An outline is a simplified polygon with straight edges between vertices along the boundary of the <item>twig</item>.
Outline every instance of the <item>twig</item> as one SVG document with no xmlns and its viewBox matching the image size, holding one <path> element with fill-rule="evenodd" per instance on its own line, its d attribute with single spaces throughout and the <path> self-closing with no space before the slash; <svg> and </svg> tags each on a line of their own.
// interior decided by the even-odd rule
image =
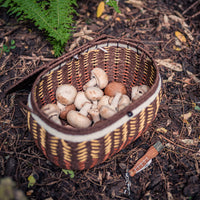
<svg viewBox="0 0 200 200">
<path fill-rule="evenodd" d="M 179 144 L 177 144 L 164 136 L 161 134 L 157 137 L 162 138 L 174 145 L 187 150 L 194 152 L 197 152 L 195 150 L 188 148 Z"/>
<path fill-rule="evenodd" d="M 185 10 L 182 14 L 183 16 L 185 14 L 199 3 L 200 3 L 200 0 L 198 0 L 195 2 Z"/>
<path fill-rule="evenodd" d="M 191 18 L 195 18 L 196 16 L 200 15 L 200 11 L 198 11 L 198 12 L 191 16 Z"/>
</svg>

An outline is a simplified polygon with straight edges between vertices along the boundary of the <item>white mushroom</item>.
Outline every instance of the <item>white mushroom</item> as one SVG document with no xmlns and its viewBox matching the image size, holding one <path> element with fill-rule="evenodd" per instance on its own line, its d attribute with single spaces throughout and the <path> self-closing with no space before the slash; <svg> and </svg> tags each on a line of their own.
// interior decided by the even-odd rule
<svg viewBox="0 0 200 200">
<path fill-rule="evenodd" d="M 76 128 L 86 128 L 90 126 L 92 122 L 87 116 L 88 114 L 88 112 L 92 105 L 91 103 L 85 103 L 84 105 L 79 112 L 77 111 L 72 110 L 68 112 L 67 116 L 67 120 L 70 125 Z"/>
<path fill-rule="evenodd" d="M 97 106 L 100 111 L 101 106 L 106 105 L 110 104 L 109 103 L 110 96 L 106 95 L 105 95 L 98 101 L 98 105 Z M 112 102 L 112 101 L 111 100 L 111 102 Z"/>
<path fill-rule="evenodd" d="M 106 73 L 103 69 L 97 67 L 95 68 L 91 71 L 91 80 L 86 83 L 83 87 L 83 90 L 85 90 L 89 87 L 93 86 L 97 86 L 101 89 L 105 88 L 107 86 L 108 82 L 108 77 Z"/>
<path fill-rule="evenodd" d="M 97 108 L 93 108 L 88 111 L 88 112 L 91 116 L 94 124 L 100 121 L 100 117 L 99 110 Z"/>
<path fill-rule="evenodd" d="M 81 109 L 86 102 L 90 103 L 90 100 L 86 97 L 84 92 L 83 91 L 79 91 L 76 96 L 74 103 L 75 107 L 79 110 Z"/>
<path fill-rule="evenodd" d="M 122 95 L 121 93 L 116 93 L 116 94 L 113 99 L 111 104 L 109 105 L 105 105 L 101 106 L 100 110 L 100 114 L 102 118 L 107 119 L 111 117 L 115 114 L 117 113 L 117 107 L 120 99 Z"/>
<path fill-rule="evenodd" d="M 139 98 L 144 94 L 150 89 L 150 87 L 146 85 L 142 85 L 140 86 L 136 86 L 132 87 L 131 99 L 133 100 L 137 100 Z"/>
<path fill-rule="evenodd" d="M 41 110 L 50 120 L 55 122 L 57 124 L 62 125 L 62 124 L 59 118 L 60 111 L 59 107 L 55 104 L 48 104 L 44 105 L 41 109 Z"/>
<path fill-rule="evenodd" d="M 102 90 L 100 88 L 96 87 L 88 87 L 85 92 L 86 97 L 93 102 L 93 107 L 97 107 L 97 101 L 101 99 L 101 98 L 104 94 Z"/>
<path fill-rule="evenodd" d="M 119 101 L 118 105 L 118 109 L 119 111 L 126 107 L 127 106 L 131 103 L 131 101 L 128 95 L 122 95 Z"/>
<path fill-rule="evenodd" d="M 75 87 L 69 84 L 65 84 L 61 85 L 57 88 L 56 93 L 56 97 L 57 101 L 60 101 L 58 102 L 64 105 L 69 105 L 73 103 L 77 94 L 77 91 Z"/>
</svg>

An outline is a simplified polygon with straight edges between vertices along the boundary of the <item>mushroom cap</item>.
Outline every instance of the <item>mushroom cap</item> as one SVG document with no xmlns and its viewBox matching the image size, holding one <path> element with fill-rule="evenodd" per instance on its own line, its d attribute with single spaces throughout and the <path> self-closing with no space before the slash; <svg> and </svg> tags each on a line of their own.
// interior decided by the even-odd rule
<svg viewBox="0 0 200 200">
<path fill-rule="evenodd" d="M 90 102 L 90 100 L 88 99 L 83 91 L 79 91 L 76 96 L 74 102 L 75 107 L 79 110 L 83 107 L 84 104 L 88 102 L 89 104 Z"/>
<path fill-rule="evenodd" d="M 65 84 L 61 85 L 57 88 L 56 92 L 56 96 L 57 102 L 58 100 L 61 104 L 65 105 L 69 105 L 73 103 L 77 94 L 77 90 L 76 89 L 73 85 L 68 84 Z"/>
<path fill-rule="evenodd" d="M 101 106 L 105 105 L 109 105 L 109 100 L 111 97 L 107 95 L 105 95 L 102 97 L 101 98 L 99 101 L 97 106 L 99 110 L 101 107 Z"/>
<path fill-rule="evenodd" d="M 102 89 L 106 87 L 108 83 L 108 77 L 106 73 L 102 68 L 97 67 L 95 68 L 91 71 L 91 79 L 94 78 L 96 79 L 96 83 L 99 88 Z"/>
<path fill-rule="evenodd" d="M 122 95 L 121 99 L 119 100 L 118 109 L 119 111 L 126 107 L 127 106 L 131 103 L 131 101 L 128 95 Z"/>
<path fill-rule="evenodd" d="M 83 115 L 76 111 L 72 110 L 68 112 L 67 116 L 67 120 L 70 125 L 76 128 L 86 128 L 90 126 L 92 122 L 89 118 Z"/>
<path fill-rule="evenodd" d="M 146 85 L 142 85 L 140 86 L 136 86 L 132 87 L 131 98 L 132 100 L 136 100 L 146 93 L 150 88 L 150 87 Z"/>
<path fill-rule="evenodd" d="M 105 119 L 107 119 L 111 117 L 115 114 L 117 113 L 117 111 L 110 108 L 109 106 L 104 105 L 102 106 L 101 107 L 99 112 L 101 117 Z"/>
<path fill-rule="evenodd" d="M 114 82 L 110 82 L 106 87 L 104 91 L 105 95 L 107 95 L 111 97 L 115 96 L 115 95 L 117 92 L 123 94 L 127 94 L 127 91 L 125 86 L 123 86 L 125 85 L 119 82 L 113 81 Z"/>
<path fill-rule="evenodd" d="M 86 97 L 90 100 L 92 101 L 96 101 L 101 99 L 101 98 L 104 94 L 102 90 L 100 88 L 96 87 L 88 87 L 85 92 Z"/>
<path fill-rule="evenodd" d="M 57 115 L 55 116 L 59 116 L 60 112 L 60 111 L 59 107 L 55 104 L 53 104 L 49 103 L 51 104 L 47 104 L 43 106 L 42 106 L 41 110 L 48 118 L 52 118 L 50 117 Z"/>
<path fill-rule="evenodd" d="M 61 110 L 60 114 L 60 118 L 66 120 L 67 116 L 67 113 L 71 110 L 76 110 L 76 108 L 74 104 L 70 104 L 70 105 L 65 106 L 65 109 Z"/>
</svg>

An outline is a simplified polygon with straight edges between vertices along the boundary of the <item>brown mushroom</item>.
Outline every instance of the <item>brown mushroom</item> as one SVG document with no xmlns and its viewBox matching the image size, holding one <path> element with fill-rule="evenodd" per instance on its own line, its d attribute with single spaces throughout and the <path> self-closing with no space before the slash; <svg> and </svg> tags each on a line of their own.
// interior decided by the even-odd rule
<svg viewBox="0 0 200 200">
<path fill-rule="evenodd" d="M 67 115 L 70 110 L 76 110 L 76 108 L 74 104 L 72 104 L 65 106 L 65 108 L 64 109 L 60 111 L 60 115 L 59 115 L 61 119 L 67 120 L 65 119 L 67 119 Z"/>
<path fill-rule="evenodd" d="M 101 89 L 103 89 L 107 86 L 108 82 L 108 77 L 106 73 L 103 69 L 97 67 L 95 68 L 91 71 L 91 80 L 86 83 L 83 87 L 83 90 L 86 90 L 88 87 L 97 86 Z"/>
<path fill-rule="evenodd" d="M 114 97 L 116 93 L 127 94 L 127 91 L 125 86 L 123 86 L 125 85 L 119 82 L 113 81 L 114 82 L 110 82 L 106 87 L 104 90 L 105 95 L 107 95 L 111 97 Z"/>
</svg>

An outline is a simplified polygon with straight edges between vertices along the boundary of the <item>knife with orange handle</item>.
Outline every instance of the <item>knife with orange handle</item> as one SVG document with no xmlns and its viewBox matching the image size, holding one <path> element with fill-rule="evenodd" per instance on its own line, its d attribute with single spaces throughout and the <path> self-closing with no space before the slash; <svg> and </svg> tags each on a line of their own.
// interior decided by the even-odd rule
<svg viewBox="0 0 200 200">
<path fill-rule="evenodd" d="M 160 141 L 156 142 L 153 146 L 151 146 L 142 158 L 139 159 L 136 163 L 133 168 L 130 169 L 128 173 L 132 177 L 137 173 L 143 169 L 144 169 L 147 164 L 148 166 L 149 161 L 151 161 L 151 159 L 155 158 L 158 154 L 164 147 Z"/>
</svg>

